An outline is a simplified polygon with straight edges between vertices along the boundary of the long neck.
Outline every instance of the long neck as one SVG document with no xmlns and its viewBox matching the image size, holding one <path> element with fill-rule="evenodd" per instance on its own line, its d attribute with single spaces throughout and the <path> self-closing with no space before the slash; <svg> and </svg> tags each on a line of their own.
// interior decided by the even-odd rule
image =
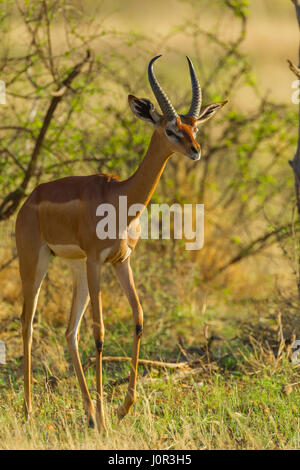
<svg viewBox="0 0 300 470">
<path fill-rule="evenodd" d="M 147 206 L 155 190 L 168 159 L 172 153 L 167 143 L 163 143 L 158 131 L 155 131 L 152 136 L 151 141 L 145 156 L 140 165 L 133 175 L 130 178 L 123 182 L 123 188 L 127 196 L 128 206 L 129 208 L 132 204 L 139 203 Z"/>
</svg>

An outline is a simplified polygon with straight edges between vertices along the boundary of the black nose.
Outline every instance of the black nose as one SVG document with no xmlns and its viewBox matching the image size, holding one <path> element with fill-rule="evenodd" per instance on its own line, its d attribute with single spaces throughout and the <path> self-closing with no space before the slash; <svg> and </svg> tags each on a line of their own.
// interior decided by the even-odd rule
<svg viewBox="0 0 300 470">
<path fill-rule="evenodd" d="M 191 151 L 195 153 L 198 153 L 198 150 L 193 146 L 191 146 Z"/>
</svg>

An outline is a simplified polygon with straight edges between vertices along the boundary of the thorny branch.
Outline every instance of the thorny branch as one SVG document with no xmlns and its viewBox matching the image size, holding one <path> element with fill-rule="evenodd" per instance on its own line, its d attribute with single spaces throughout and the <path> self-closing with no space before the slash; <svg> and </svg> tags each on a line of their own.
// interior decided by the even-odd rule
<svg viewBox="0 0 300 470">
<path fill-rule="evenodd" d="M 7 219 L 14 213 L 24 195 L 29 182 L 35 170 L 37 162 L 44 139 L 56 109 L 59 103 L 63 98 L 67 90 L 75 78 L 80 72 L 84 64 L 87 63 L 90 58 L 90 51 L 88 50 L 84 59 L 73 67 L 73 68 L 67 76 L 62 82 L 60 87 L 54 92 L 50 103 L 44 118 L 43 123 L 36 140 L 23 180 L 18 188 L 7 195 L 4 199 L 0 206 L 0 221 Z"/>
</svg>

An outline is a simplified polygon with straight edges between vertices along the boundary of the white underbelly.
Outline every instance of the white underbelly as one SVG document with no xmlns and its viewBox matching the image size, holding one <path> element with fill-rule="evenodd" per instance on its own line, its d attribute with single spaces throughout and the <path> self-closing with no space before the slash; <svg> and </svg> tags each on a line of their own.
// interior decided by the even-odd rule
<svg viewBox="0 0 300 470">
<path fill-rule="evenodd" d="M 70 259 L 86 258 L 86 253 L 77 245 L 69 244 L 71 245 L 55 244 L 48 244 L 48 246 L 57 256 L 65 258 Z M 100 262 L 103 263 L 108 259 L 113 250 L 110 246 L 110 248 L 106 248 L 101 251 L 100 256 Z M 130 256 L 131 252 L 131 248 L 127 247 L 127 251 L 120 261 L 123 262 Z"/>
<path fill-rule="evenodd" d="M 70 259 L 77 258 L 82 258 L 87 257 L 85 253 L 79 246 L 71 244 L 70 245 L 56 244 L 48 244 L 49 248 L 58 256 L 66 258 L 72 258 Z"/>
</svg>

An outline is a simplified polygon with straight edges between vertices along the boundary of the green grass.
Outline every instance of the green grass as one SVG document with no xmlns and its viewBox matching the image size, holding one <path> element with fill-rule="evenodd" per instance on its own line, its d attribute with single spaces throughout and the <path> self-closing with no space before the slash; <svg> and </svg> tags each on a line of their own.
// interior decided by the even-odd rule
<svg viewBox="0 0 300 470">
<path fill-rule="evenodd" d="M 110 385 L 114 379 L 128 375 L 129 365 L 104 364 L 105 400 L 108 434 L 100 438 L 96 431 L 87 427 L 78 386 L 69 362 L 65 374 L 58 375 L 60 381 L 53 391 L 47 384 L 47 377 L 51 372 L 46 359 L 43 366 L 34 367 L 33 404 L 33 416 L 31 422 L 25 422 L 23 415 L 23 392 L 21 371 L 22 367 L 12 363 L 3 368 L 0 383 L 0 448 L 5 449 L 216 449 L 298 449 L 300 444 L 300 395 L 297 385 L 290 394 L 284 393 L 283 386 L 289 383 L 295 383 L 299 377 L 299 368 L 293 365 L 284 353 L 278 358 L 271 351 L 255 346 L 242 349 L 236 348 L 218 357 L 219 351 L 211 354 L 214 358 L 211 363 L 204 357 L 199 361 L 203 367 L 189 372 L 175 372 L 151 370 L 145 375 L 141 366 L 137 401 L 130 414 L 119 424 L 115 412 L 125 395 L 126 384 L 114 387 Z M 95 370 L 91 366 L 86 373 L 90 391 L 95 398 Z M 88 355 L 83 353 L 83 363 Z"/>
<path fill-rule="evenodd" d="M 190 353 L 191 360 L 198 361 L 190 371 L 183 372 L 139 368 L 138 397 L 134 406 L 122 422 L 118 423 L 116 410 L 125 397 L 127 385 L 113 385 L 121 378 L 128 377 L 130 365 L 126 363 L 104 363 L 104 391 L 108 433 L 106 437 L 100 437 L 96 431 L 88 428 L 84 414 L 81 395 L 70 359 L 64 334 L 71 301 L 71 278 L 63 271 L 62 263 L 53 263 L 48 278 L 43 286 L 34 325 L 33 346 L 33 416 L 29 423 L 25 422 L 23 411 L 23 374 L 20 318 L 20 299 L 15 288 L 15 267 L 7 274 L 2 303 L 1 336 L 7 347 L 7 365 L 0 365 L 0 448 L 5 449 L 258 449 L 296 449 L 300 447 L 300 386 L 292 386 L 290 394 L 285 393 L 284 386 L 299 382 L 299 367 L 291 363 L 291 350 L 287 343 L 278 357 L 280 332 L 283 327 L 285 339 L 292 338 L 293 330 L 298 331 L 296 311 L 272 296 L 264 300 L 251 300 L 248 296 L 249 285 L 243 297 L 225 293 L 216 287 L 209 289 L 194 283 L 189 270 L 180 274 L 177 266 L 165 269 L 165 257 L 148 265 L 149 276 L 140 276 L 141 262 L 135 264 L 137 284 L 145 314 L 144 334 L 141 347 L 140 358 L 177 362 L 181 360 L 179 342 L 187 349 L 192 346 L 205 350 L 206 338 L 213 334 L 221 338 L 212 343 L 209 356 Z M 129 306 L 110 269 L 104 271 L 103 288 L 103 305 L 105 328 L 104 356 L 131 356 L 133 325 Z M 86 364 L 95 353 L 91 315 L 88 309 L 81 326 L 79 346 L 82 363 Z M 95 400 L 95 369 L 92 365 L 86 371 L 88 387 Z M 58 386 L 52 390 L 46 380 L 50 375 L 58 378 Z M 282 312 L 283 326 L 277 312 Z"/>
</svg>

